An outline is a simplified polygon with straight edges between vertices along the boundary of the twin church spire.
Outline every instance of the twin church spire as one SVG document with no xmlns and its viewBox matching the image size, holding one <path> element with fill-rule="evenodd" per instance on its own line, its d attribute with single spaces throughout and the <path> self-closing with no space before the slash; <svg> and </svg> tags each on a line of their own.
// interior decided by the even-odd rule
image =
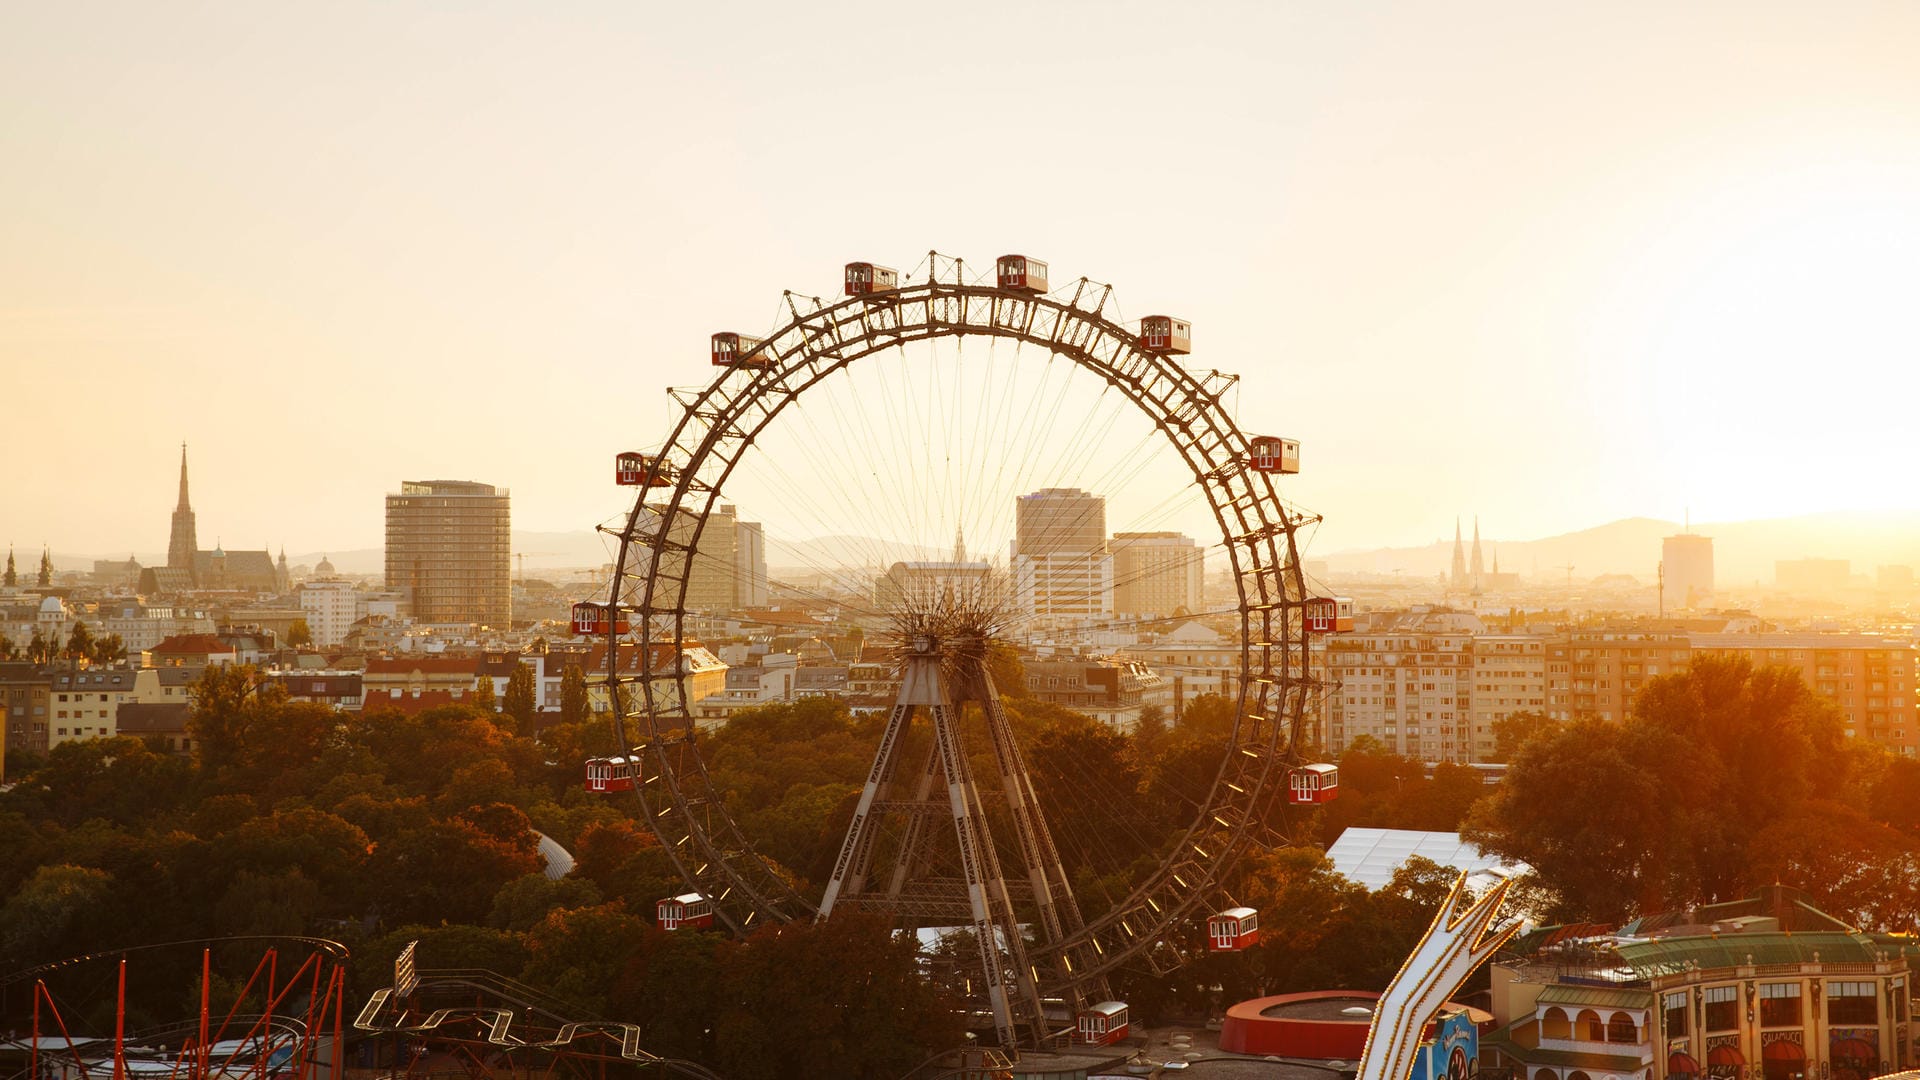
<svg viewBox="0 0 1920 1080">
<path fill-rule="evenodd" d="M 1478 519 L 1475 515 L 1470 568 L 1468 558 L 1463 544 L 1460 520 L 1456 517 L 1456 533 L 1451 566 L 1451 587 L 1456 590 L 1467 590 L 1476 595 L 1482 592 L 1486 577 Z M 1497 573 L 1497 555 L 1494 565 Z"/>
</svg>

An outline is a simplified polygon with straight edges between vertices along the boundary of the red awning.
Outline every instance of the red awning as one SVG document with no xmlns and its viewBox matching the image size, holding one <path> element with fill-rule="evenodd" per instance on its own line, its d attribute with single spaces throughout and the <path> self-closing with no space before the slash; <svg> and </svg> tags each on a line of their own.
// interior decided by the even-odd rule
<svg viewBox="0 0 1920 1080">
<path fill-rule="evenodd" d="M 1865 1040 L 1857 1038 L 1848 1038 L 1833 1042 L 1831 1055 L 1833 1059 L 1859 1060 L 1872 1061 L 1877 1060 L 1879 1056 L 1878 1048 Z"/>
<path fill-rule="evenodd" d="M 1680 1075 L 1688 1075 L 1697 1076 L 1701 1071 L 1698 1062 L 1688 1054 L 1681 1052 L 1677 1052 L 1670 1055 L 1666 1071 L 1669 1076 Z"/>
<path fill-rule="evenodd" d="M 1799 1044 L 1784 1039 L 1768 1043 L 1763 1049 L 1763 1059 L 1769 1061 L 1805 1061 L 1805 1052 Z"/>
<path fill-rule="evenodd" d="M 1723 1045 L 1711 1049 L 1708 1054 L 1708 1065 L 1745 1065 L 1745 1058 L 1741 1051 L 1735 1046 Z"/>
</svg>

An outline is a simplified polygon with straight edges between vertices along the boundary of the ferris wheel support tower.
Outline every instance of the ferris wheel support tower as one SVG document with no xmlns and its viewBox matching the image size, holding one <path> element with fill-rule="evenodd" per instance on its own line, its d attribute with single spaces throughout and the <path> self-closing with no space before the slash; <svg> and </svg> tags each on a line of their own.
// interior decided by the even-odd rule
<svg viewBox="0 0 1920 1080">
<path fill-rule="evenodd" d="M 960 726 L 963 704 L 974 701 L 984 717 L 1044 943 L 1053 947 L 1084 931 L 1084 922 L 985 660 L 986 613 L 948 606 L 933 615 L 905 615 L 908 637 L 903 658 L 903 681 L 819 909 L 822 920 L 839 907 L 874 907 L 913 925 L 969 925 L 975 937 L 1000 1045 L 1019 1046 L 1019 1028 L 1026 1026 L 1037 1043 L 1046 1033 L 1039 977 L 1027 951 L 1014 906 L 1014 898 L 994 843 Z M 932 740 L 910 798 L 900 798 L 902 743 L 922 710 L 932 726 Z M 950 816 L 960 877 L 940 876 L 938 817 Z M 877 857 L 891 859 L 890 871 L 875 874 Z M 869 889 L 870 879 L 885 877 L 885 889 Z M 1076 986 L 1073 1004 L 1077 1011 L 1086 1001 Z M 944 781 L 944 797 L 935 794 L 936 781 Z M 1050 983 L 1071 972 L 1049 972 Z"/>
</svg>

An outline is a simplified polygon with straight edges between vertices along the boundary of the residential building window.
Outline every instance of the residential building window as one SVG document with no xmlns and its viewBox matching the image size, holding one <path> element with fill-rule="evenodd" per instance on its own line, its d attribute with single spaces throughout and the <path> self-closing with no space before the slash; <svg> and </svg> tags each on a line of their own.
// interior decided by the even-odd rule
<svg viewBox="0 0 1920 1080">
<path fill-rule="evenodd" d="M 1799 1027 L 1802 1023 L 1801 996 L 1802 985 L 1795 983 L 1763 983 L 1760 987 L 1760 1022 L 1763 1027 Z"/>
</svg>

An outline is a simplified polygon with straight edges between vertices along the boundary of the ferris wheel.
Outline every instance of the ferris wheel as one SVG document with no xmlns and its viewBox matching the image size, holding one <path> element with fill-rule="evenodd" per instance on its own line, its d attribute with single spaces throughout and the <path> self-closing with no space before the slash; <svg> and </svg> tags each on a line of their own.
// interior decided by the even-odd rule
<svg viewBox="0 0 1920 1080">
<path fill-rule="evenodd" d="M 977 275 L 963 261 L 932 254 L 910 274 L 861 261 L 845 265 L 843 296 L 830 301 L 786 292 L 770 332 L 713 334 L 709 384 L 673 393 L 680 415 L 657 448 L 618 455 L 615 479 L 638 494 L 621 522 L 603 528 L 620 546 L 606 599 L 575 605 L 574 632 L 607 642 L 605 671 L 595 674 L 626 755 L 589 763 L 589 788 L 631 791 L 688 892 L 660 902 L 662 925 L 713 925 L 739 933 L 852 905 L 890 910 L 907 923 L 975 925 L 1003 1044 L 1051 998 L 1065 998 L 1109 1030 L 1113 1002 L 1091 1005 L 1125 964 L 1169 970 L 1184 959 L 1180 938 L 1198 912 L 1220 907 L 1222 883 L 1274 801 L 1319 802 L 1336 791 L 1332 767 L 1306 763 L 1308 713 L 1321 688 L 1310 665 L 1309 635 L 1338 628 L 1351 609 L 1312 588 L 1301 569 L 1295 532 L 1314 519 L 1281 501 L 1273 478 L 1299 470 L 1296 441 L 1242 432 L 1229 407 L 1238 377 L 1190 364 L 1191 326 L 1167 314 L 1122 323 L 1110 287 L 1081 278 L 1054 288 L 1041 261 L 1011 254 Z M 1136 495 L 1129 521 L 1204 530 L 1208 554 L 1225 561 L 1227 594 L 1211 611 L 1231 623 L 1233 725 L 1225 754 L 1206 791 L 1193 793 L 1191 821 L 1151 875 L 1094 917 L 1082 917 L 1071 892 L 1072 845 L 1055 842 L 1037 806 L 1024 758 L 980 658 L 986 637 L 1016 628 L 1029 636 L 1093 640 L 1124 621 L 1111 612 L 1045 621 L 1010 569 L 993 604 L 955 603 L 952 589 L 929 604 L 846 601 L 852 582 L 888 566 L 923 566 L 933 540 L 955 536 L 952 566 L 966 566 L 966 537 L 991 536 L 1026 489 L 1069 479 Z M 823 554 L 807 588 L 842 599 L 846 616 L 892 621 L 902 688 L 825 897 L 804 895 L 729 811 L 701 752 L 699 628 L 712 618 L 702 587 L 703 535 L 748 497 L 794 505 L 812 529 L 912 533 L 895 548 L 869 537 L 867 552 Z M 1004 872 L 963 758 L 945 743 L 959 728 L 940 717 L 969 701 L 983 714 L 1019 838 Z M 949 894 L 908 882 L 912 852 L 944 805 L 960 834 Z M 1251 940 L 1253 911 L 1232 906 L 1208 925 L 1216 949 Z M 932 724 L 925 767 L 896 761 L 894 740 L 920 717 Z M 892 852 L 892 889 L 877 883 L 876 847 Z M 886 812 L 902 815 L 897 836 L 875 840 Z M 1038 925 L 1037 942 L 1020 944 L 1020 923 Z"/>
</svg>

